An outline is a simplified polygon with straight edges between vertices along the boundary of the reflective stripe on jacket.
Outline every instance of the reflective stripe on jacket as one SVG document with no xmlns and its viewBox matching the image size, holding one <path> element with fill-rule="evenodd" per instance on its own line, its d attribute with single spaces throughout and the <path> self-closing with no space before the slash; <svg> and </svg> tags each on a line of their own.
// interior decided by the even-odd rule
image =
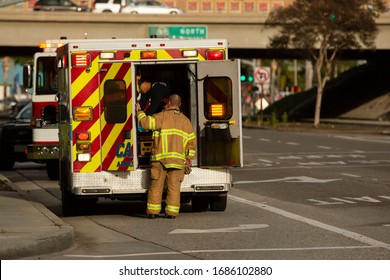
<svg viewBox="0 0 390 280">
<path fill-rule="evenodd" d="M 152 150 L 151 161 L 159 161 L 167 168 L 183 169 L 185 167 L 186 159 L 192 159 L 195 155 L 195 144 L 196 138 L 190 120 L 176 108 L 168 108 L 159 113 L 149 116 L 148 116 L 142 111 L 138 113 L 138 121 L 144 129 L 153 130 L 153 140 L 154 142 Z"/>
</svg>

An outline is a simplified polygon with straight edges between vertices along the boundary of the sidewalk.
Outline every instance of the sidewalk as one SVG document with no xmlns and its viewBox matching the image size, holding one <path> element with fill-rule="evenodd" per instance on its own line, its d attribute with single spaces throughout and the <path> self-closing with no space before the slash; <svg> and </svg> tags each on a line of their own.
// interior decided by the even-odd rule
<svg viewBox="0 0 390 280">
<path fill-rule="evenodd" d="M 274 126 L 270 126 L 265 123 L 262 127 L 257 121 L 253 121 L 249 122 L 243 121 L 243 127 L 248 128 L 269 129 L 273 129 L 283 131 L 313 132 L 322 133 L 336 133 L 359 134 L 370 134 L 386 136 L 390 136 L 390 121 L 361 120 L 343 119 L 321 119 L 321 122 L 318 128 L 313 128 L 313 120 L 302 120 L 301 122 L 297 122 L 289 123 L 285 124 L 281 122 Z"/>
<path fill-rule="evenodd" d="M 0 172 L 0 259 L 4 260 L 9 259 L 21 259 L 44 254 L 48 254 L 62 251 L 75 245 L 74 228 L 66 224 L 41 204 L 33 202 L 27 200 L 15 191 L 13 185 Z"/>
</svg>

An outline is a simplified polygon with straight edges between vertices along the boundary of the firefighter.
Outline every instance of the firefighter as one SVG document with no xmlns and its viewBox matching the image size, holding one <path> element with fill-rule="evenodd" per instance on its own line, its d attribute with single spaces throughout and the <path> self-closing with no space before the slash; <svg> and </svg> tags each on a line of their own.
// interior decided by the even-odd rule
<svg viewBox="0 0 390 280">
<path fill-rule="evenodd" d="M 174 94 L 169 97 L 169 101 L 165 109 L 161 112 L 148 117 L 137 103 L 137 117 L 140 124 L 145 129 L 153 131 L 153 145 L 151 159 L 151 185 L 148 192 L 147 209 L 147 214 L 149 218 L 154 219 L 159 215 L 162 209 L 161 202 L 164 185 L 166 180 L 168 188 L 166 200 L 165 217 L 173 219 L 179 214 L 180 202 L 180 191 L 181 183 L 184 178 L 185 170 L 188 170 L 191 165 L 191 161 L 194 157 L 195 153 L 195 134 L 191 122 L 184 114 L 180 112 L 181 98 L 178 94 Z"/>
</svg>

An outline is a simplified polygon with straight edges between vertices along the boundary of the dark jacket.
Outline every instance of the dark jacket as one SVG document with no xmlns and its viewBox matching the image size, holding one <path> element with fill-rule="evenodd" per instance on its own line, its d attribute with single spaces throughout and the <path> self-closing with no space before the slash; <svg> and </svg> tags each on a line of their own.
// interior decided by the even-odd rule
<svg viewBox="0 0 390 280">
<path fill-rule="evenodd" d="M 147 93 L 143 94 L 141 94 L 140 105 L 142 109 L 145 113 L 147 115 L 151 115 L 162 111 L 167 103 L 168 103 L 169 95 L 169 88 L 164 83 L 156 82 L 157 83 L 153 83 L 151 88 Z"/>
</svg>

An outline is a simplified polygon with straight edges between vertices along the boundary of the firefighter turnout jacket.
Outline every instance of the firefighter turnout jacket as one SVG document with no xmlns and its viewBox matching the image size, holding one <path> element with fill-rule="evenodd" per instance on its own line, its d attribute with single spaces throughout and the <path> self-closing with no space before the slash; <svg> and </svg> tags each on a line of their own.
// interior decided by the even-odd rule
<svg viewBox="0 0 390 280">
<path fill-rule="evenodd" d="M 152 150 L 151 161 L 159 161 L 167 168 L 184 169 L 186 164 L 186 160 L 190 160 L 194 158 L 195 154 L 196 137 L 190 120 L 177 108 L 169 107 L 161 112 L 148 117 L 143 111 L 140 111 L 137 116 L 139 122 L 144 129 L 151 130 L 153 131 L 153 146 Z"/>
</svg>

